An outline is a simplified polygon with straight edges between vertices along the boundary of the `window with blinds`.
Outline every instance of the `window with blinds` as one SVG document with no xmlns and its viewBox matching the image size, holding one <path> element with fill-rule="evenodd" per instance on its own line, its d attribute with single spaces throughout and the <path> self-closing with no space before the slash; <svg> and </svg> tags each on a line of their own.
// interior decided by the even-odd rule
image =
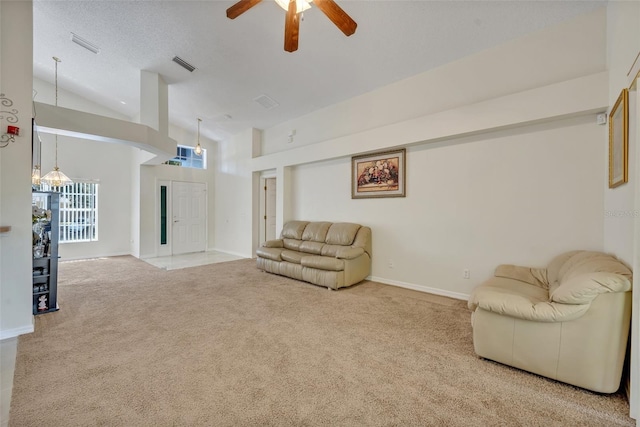
<svg viewBox="0 0 640 427">
<path fill-rule="evenodd" d="M 60 193 L 60 243 L 81 242 L 98 241 L 98 183 L 90 181 L 74 181 L 72 184 L 61 187 L 52 187 L 48 189 L 43 188 L 44 191 L 55 191 Z"/>
</svg>

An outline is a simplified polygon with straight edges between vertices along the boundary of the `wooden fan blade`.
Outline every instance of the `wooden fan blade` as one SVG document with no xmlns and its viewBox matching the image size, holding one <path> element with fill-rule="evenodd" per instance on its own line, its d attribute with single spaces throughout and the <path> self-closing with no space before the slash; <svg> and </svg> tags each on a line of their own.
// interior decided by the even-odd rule
<svg viewBox="0 0 640 427">
<path fill-rule="evenodd" d="M 313 0 L 313 4 L 319 8 L 347 37 L 355 33 L 357 24 L 346 12 L 332 0 Z"/>
<path fill-rule="evenodd" d="M 240 0 L 232 6 L 227 9 L 226 14 L 228 18 L 232 19 L 236 18 L 254 6 L 261 2 L 261 0 Z"/>
<path fill-rule="evenodd" d="M 293 52 L 298 49 L 299 27 L 299 18 L 297 13 L 297 7 L 296 0 L 291 0 L 289 4 L 285 22 L 285 31 L 284 50 L 288 52 Z"/>
</svg>

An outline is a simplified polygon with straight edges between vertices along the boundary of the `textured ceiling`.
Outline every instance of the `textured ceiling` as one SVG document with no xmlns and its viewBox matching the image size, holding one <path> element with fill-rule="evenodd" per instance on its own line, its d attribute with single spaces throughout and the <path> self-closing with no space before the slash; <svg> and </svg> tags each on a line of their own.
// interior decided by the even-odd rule
<svg viewBox="0 0 640 427">
<path fill-rule="evenodd" d="M 518 37 L 591 11 L 606 4 L 600 1 L 367 1 L 337 0 L 338 4 L 359 24 L 354 36 L 346 37 L 315 7 L 307 11 L 301 24 L 299 50 L 293 53 L 283 52 L 284 12 L 271 0 L 265 0 L 235 20 L 226 19 L 225 10 L 234 2 L 220 1 L 87 1 L 34 1 L 34 76 L 53 83 L 53 56 L 60 56 L 59 86 L 132 118 L 139 114 L 139 92 L 140 70 L 158 72 L 169 85 L 169 118 L 172 123 L 187 129 L 196 128 L 196 117 L 202 117 L 202 134 L 210 138 L 220 139 L 249 127 L 264 129 Z M 101 51 L 96 55 L 71 42 L 72 32 L 100 47 Z M 280 106 L 267 110 L 252 100 L 264 93 L 278 102 Z M 198 68 L 191 74 L 171 61 L 176 54 Z"/>
</svg>

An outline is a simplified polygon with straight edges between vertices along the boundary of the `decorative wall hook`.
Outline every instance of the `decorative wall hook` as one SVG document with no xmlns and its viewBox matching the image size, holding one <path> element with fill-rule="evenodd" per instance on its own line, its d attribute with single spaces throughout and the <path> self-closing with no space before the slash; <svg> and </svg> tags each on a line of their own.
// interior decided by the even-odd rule
<svg viewBox="0 0 640 427">
<path fill-rule="evenodd" d="M 13 106 L 13 101 L 6 97 L 4 93 L 0 93 L 0 107 L 2 108 L 0 111 L 0 120 L 6 119 L 7 122 L 13 124 L 18 123 L 18 110 L 14 108 L 10 108 Z M 5 133 L 0 136 L 0 148 L 3 148 L 9 145 L 10 142 L 15 142 L 15 134 Z"/>
</svg>

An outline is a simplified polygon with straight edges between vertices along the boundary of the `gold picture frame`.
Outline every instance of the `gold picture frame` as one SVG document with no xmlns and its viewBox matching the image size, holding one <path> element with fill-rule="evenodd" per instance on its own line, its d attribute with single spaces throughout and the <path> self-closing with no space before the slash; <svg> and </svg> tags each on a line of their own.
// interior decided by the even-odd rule
<svg viewBox="0 0 640 427">
<path fill-rule="evenodd" d="M 380 152 L 356 156 L 352 157 L 352 199 L 369 198 L 400 197 L 406 197 L 406 148 L 396 150 Z"/>
<path fill-rule="evenodd" d="M 623 89 L 609 114 L 609 188 L 614 188 L 628 182 L 628 89 Z"/>
</svg>

